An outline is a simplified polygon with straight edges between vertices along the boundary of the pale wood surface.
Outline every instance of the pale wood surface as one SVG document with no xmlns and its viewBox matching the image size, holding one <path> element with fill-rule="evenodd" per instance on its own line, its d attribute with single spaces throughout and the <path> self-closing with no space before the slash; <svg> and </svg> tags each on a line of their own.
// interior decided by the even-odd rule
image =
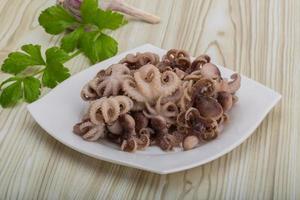
<svg viewBox="0 0 300 200">
<path fill-rule="evenodd" d="M 97 160 L 74 151 L 56 141 L 38 126 L 26 110 L 26 104 L 21 104 L 12 109 L 0 109 L 0 199 L 95 199 L 263 199 L 300 199 L 300 108 L 299 104 L 300 94 L 300 0 L 245 0 L 163 0 L 128 0 L 130 4 L 157 14 L 161 16 L 162 22 L 156 26 L 135 21 L 131 21 L 128 25 L 112 34 L 120 41 L 120 52 L 146 43 L 150 43 L 165 48 L 183 48 L 195 55 L 206 52 L 211 55 L 214 61 L 229 67 L 274 89 L 283 95 L 282 100 L 247 141 L 227 155 L 200 167 L 178 173 L 162 176 Z M 45 47 L 58 44 L 59 37 L 48 36 L 38 25 L 37 18 L 41 10 L 52 4 L 55 0 L 0 0 L 0 63 L 10 51 L 17 49 L 24 43 L 40 43 Z M 68 63 L 73 74 L 89 66 L 87 59 L 80 56 Z M 0 81 L 4 78 L 4 74 L 0 72 Z"/>
</svg>

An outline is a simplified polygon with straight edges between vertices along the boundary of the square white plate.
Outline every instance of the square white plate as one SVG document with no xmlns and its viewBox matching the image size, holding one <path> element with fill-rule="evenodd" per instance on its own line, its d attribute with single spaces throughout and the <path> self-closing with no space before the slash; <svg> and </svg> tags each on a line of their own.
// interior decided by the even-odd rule
<svg viewBox="0 0 300 200">
<path fill-rule="evenodd" d="M 80 98 L 80 92 L 84 84 L 94 77 L 98 71 L 118 62 L 122 58 L 129 53 L 144 52 L 148 51 L 158 53 L 161 57 L 166 51 L 150 44 L 146 44 L 137 48 L 125 52 L 121 54 L 97 64 L 71 77 L 62 83 L 42 98 L 28 106 L 28 110 L 39 125 L 57 140 L 73 149 L 92 157 L 110 162 L 141 169 L 161 174 L 171 173 L 195 167 L 213 160 L 227 153 L 239 145 L 250 136 L 262 121 L 267 114 L 281 98 L 280 94 L 248 78 L 242 76 L 242 85 L 237 94 L 239 101 L 233 108 L 230 113 L 230 122 L 226 125 L 224 130 L 217 139 L 202 145 L 195 149 L 188 151 L 163 152 L 157 147 L 150 147 L 144 151 L 138 151 L 134 153 L 121 152 L 118 147 L 106 141 L 94 142 L 87 142 L 72 132 L 73 124 L 79 122 L 88 104 Z M 219 66 L 224 77 L 230 77 L 233 71 Z"/>
</svg>

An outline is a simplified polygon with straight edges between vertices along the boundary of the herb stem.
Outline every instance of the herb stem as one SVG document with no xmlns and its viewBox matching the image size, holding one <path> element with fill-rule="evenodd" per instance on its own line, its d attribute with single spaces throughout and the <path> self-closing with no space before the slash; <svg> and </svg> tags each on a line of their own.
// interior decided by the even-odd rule
<svg viewBox="0 0 300 200">
<path fill-rule="evenodd" d="M 30 76 L 35 76 L 43 72 L 44 72 L 45 69 L 40 69 L 42 70 L 37 71 L 34 73 L 30 75 L 27 75 Z M 27 76 L 26 76 L 26 77 L 27 77 Z"/>
<path fill-rule="evenodd" d="M 75 53 L 71 54 L 69 58 L 66 62 L 72 59 L 81 53 L 80 49 L 79 51 L 78 49 Z"/>
</svg>

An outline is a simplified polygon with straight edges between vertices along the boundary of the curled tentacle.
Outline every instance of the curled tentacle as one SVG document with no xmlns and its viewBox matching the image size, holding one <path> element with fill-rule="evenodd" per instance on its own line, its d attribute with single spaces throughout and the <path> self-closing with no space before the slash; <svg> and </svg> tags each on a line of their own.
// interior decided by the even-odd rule
<svg viewBox="0 0 300 200">
<path fill-rule="evenodd" d="M 180 98 L 178 102 L 177 103 L 178 106 L 180 111 L 186 111 L 191 105 L 193 88 L 193 81 L 184 81 L 182 85 L 182 93 L 183 93 Z"/>
<path fill-rule="evenodd" d="M 147 64 L 151 64 L 154 65 L 158 64 L 159 60 L 159 56 L 157 54 L 149 52 L 144 52 L 146 53 L 137 53 L 135 56 L 134 54 L 130 54 L 126 55 L 126 57 L 119 62 L 127 65 L 129 69 L 137 69 Z"/>
<path fill-rule="evenodd" d="M 214 95 L 216 91 L 214 83 L 211 79 L 202 79 L 198 81 L 193 85 L 193 94 L 200 94 L 206 96 L 212 96 Z"/>
<path fill-rule="evenodd" d="M 161 81 L 162 85 L 161 84 L 160 92 L 161 96 L 168 96 L 172 94 L 174 92 L 180 87 L 181 81 L 178 76 L 174 72 L 170 71 L 165 71 L 167 72 L 162 73 L 161 77 Z"/>
<path fill-rule="evenodd" d="M 115 96 L 114 99 L 118 102 L 120 110 L 120 115 L 122 115 L 128 112 L 132 109 L 133 105 L 133 101 L 129 98 L 126 96 Z"/>
<path fill-rule="evenodd" d="M 226 79 L 219 81 L 216 85 L 216 89 L 221 92 L 222 91 L 227 92 L 233 94 L 240 88 L 241 84 L 241 76 L 239 74 L 235 74 L 231 75 L 231 81 L 226 80 Z"/>
<path fill-rule="evenodd" d="M 157 68 L 151 64 L 147 64 L 137 70 L 134 74 L 134 79 L 127 79 L 123 84 L 123 88 L 126 94 L 135 100 L 139 102 L 144 102 L 144 103 L 148 102 L 152 103 L 156 101 L 159 97 L 163 97 L 171 95 L 180 85 L 181 81 L 174 72 L 168 71 L 161 74 Z"/>
<path fill-rule="evenodd" d="M 118 95 L 122 92 L 122 87 L 123 81 L 129 78 L 130 78 L 130 71 L 125 65 L 119 64 L 113 64 L 115 65 L 111 65 L 108 69 L 99 71 L 95 78 L 90 81 L 89 82 L 89 83 L 84 86 L 81 92 L 81 96 L 83 100 L 88 101 L 98 99 L 105 96 Z"/>
<path fill-rule="evenodd" d="M 162 60 L 163 61 L 158 64 L 158 68 L 163 68 L 167 66 L 169 66 L 174 69 L 174 68 L 178 68 L 183 71 L 186 71 L 190 66 L 191 65 L 190 58 L 189 54 L 186 51 L 182 50 L 172 49 L 167 52 L 167 53 L 163 58 Z"/>
<path fill-rule="evenodd" d="M 183 80 L 186 81 L 197 81 L 203 78 L 203 76 L 201 72 L 201 70 L 197 70 L 195 71 L 194 71 L 191 73 L 185 76 Z"/>
<path fill-rule="evenodd" d="M 163 104 L 169 102 L 173 102 L 177 103 L 181 98 L 183 95 L 184 90 L 182 86 L 180 86 L 174 93 L 169 96 L 164 97 L 161 99 L 161 103 Z"/>
<path fill-rule="evenodd" d="M 227 92 L 231 93 L 235 93 L 240 87 L 241 85 L 241 76 L 239 74 L 235 73 L 236 74 L 231 75 L 231 79 L 233 80 L 228 83 L 229 87 L 228 89 L 230 90 Z"/>
<path fill-rule="evenodd" d="M 92 122 L 96 124 L 101 123 L 104 119 L 105 123 L 111 124 L 118 119 L 119 116 L 127 112 L 133 107 L 133 103 L 131 99 L 125 96 L 115 96 L 117 97 L 112 97 L 108 98 L 104 97 L 98 100 L 93 101 L 90 106 L 89 113 L 90 118 Z"/>
<path fill-rule="evenodd" d="M 149 105 L 151 104 L 146 103 L 146 110 L 143 111 L 144 115 L 149 118 L 154 118 L 159 116 L 163 118 L 169 124 L 174 124 L 176 121 L 176 116 L 178 115 L 179 111 L 175 103 L 171 102 L 168 102 L 164 104 L 161 104 L 161 99 L 160 97 L 154 106 Z"/>
<path fill-rule="evenodd" d="M 201 69 L 201 67 L 207 63 L 210 63 L 210 59 L 211 60 L 209 56 L 204 54 L 205 55 L 201 55 L 196 58 L 192 63 L 191 66 L 188 71 L 190 73 L 197 70 Z"/>
<path fill-rule="evenodd" d="M 90 141 L 95 141 L 99 139 L 100 138 L 104 138 L 104 137 L 106 133 L 105 124 L 103 123 L 96 125 L 89 121 L 82 121 L 84 122 L 77 123 L 73 128 L 73 132 L 79 135 L 84 139 Z"/>
</svg>

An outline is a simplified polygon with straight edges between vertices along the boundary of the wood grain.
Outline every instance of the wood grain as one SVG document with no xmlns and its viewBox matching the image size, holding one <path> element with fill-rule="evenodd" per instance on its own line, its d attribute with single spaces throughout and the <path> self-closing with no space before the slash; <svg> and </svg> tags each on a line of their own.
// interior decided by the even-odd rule
<svg viewBox="0 0 300 200">
<path fill-rule="evenodd" d="M 0 199 L 281 199 L 300 199 L 300 136 L 300 107 L 299 103 L 300 95 L 300 1 L 294 0 L 263 0 L 259 1 L 245 0 L 188 0 L 149 1 L 128 0 L 128 3 L 161 16 L 162 22 L 156 26 L 134 21 L 112 34 L 120 43 L 120 52 L 146 43 L 150 43 L 165 48 L 183 48 L 195 55 L 202 53 L 209 53 L 215 62 L 229 67 L 278 91 L 283 97 L 278 106 L 273 110 L 249 139 L 230 153 L 208 164 L 186 171 L 162 176 L 93 159 L 69 149 L 52 138 L 36 124 L 27 111 L 24 103 L 12 109 L 0 109 Z M 24 43 L 39 43 L 46 47 L 57 44 L 60 38 L 47 35 L 37 23 L 37 18 L 41 10 L 52 4 L 55 0 L 0 0 L 0 63 L 9 52 L 17 49 Z M 73 74 L 89 66 L 85 57 L 80 56 L 68 63 Z M 0 72 L 0 81 L 7 76 Z"/>
</svg>

